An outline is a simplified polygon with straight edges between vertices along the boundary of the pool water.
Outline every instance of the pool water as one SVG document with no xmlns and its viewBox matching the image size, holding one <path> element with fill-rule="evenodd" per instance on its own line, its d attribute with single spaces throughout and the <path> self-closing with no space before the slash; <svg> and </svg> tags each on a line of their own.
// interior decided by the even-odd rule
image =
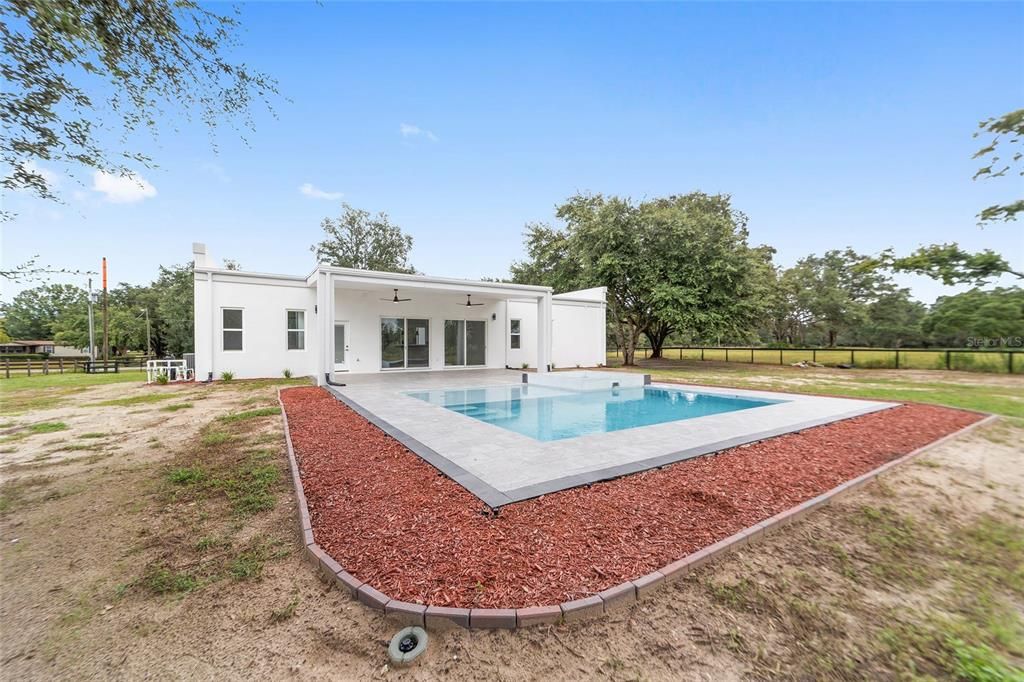
<svg viewBox="0 0 1024 682">
<path fill-rule="evenodd" d="M 784 401 L 754 399 L 649 386 L 583 391 L 575 391 L 527 384 L 466 389 L 442 389 L 409 392 L 408 395 L 502 428 L 542 441 L 553 441 L 590 434 L 616 431 L 766 406 Z"/>
</svg>

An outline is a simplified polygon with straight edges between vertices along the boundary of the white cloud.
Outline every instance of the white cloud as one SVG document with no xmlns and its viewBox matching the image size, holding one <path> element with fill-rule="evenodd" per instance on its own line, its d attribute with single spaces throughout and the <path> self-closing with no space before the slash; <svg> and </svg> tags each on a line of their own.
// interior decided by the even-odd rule
<svg viewBox="0 0 1024 682">
<path fill-rule="evenodd" d="M 433 142 L 438 141 L 438 137 L 432 132 L 428 130 L 425 130 L 414 124 L 401 123 L 399 129 L 400 134 L 404 137 L 417 137 L 421 136 Z"/>
<path fill-rule="evenodd" d="M 332 192 L 323 190 L 308 182 L 301 185 L 299 188 L 300 193 L 305 196 L 317 199 L 337 200 L 345 196 L 340 192 Z"/>
<path fill-rule="evenodd" d="M 107 173 L 103 171 L 94 171 L 92 190 L 104 194 L 105 200 L 111 203 L 132 203 L 157 196 L 157 189 L 142 177 L 134 174 L 123 176 Z"/>
</svg>

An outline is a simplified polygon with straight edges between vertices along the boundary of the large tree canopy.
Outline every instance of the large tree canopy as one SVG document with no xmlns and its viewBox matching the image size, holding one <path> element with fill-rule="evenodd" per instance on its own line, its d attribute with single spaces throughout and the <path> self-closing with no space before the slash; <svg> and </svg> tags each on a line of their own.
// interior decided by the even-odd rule
<svg viewBox="0 0 1024 682">
<path fill-rule="evenodd" d="M 193 270 L 191 263 L 183 266 L 160 267 L 158 279 L 149 285 L 139 286 L 122 283 L 111 289 L 108 295 L 110 346 L 115 355 L 130 350 L 145 350 L 149 347 L 156 355 L 171 354 L 177 356 L 193 350 Z M 73 285 L 62 284 L 41 286 L 20 292 L 11 303 L 3 306 L 4 322 L 14 338 L 53 339 L 57 344 L 82 349 L 89 348 L 87 291 Z M 102 345 L 102 326 L 99 305 L 95 305 L 96 345 Z M 146 320 L 147 312 L 150 322 L 150 333 L 147 339 Z"/>
<path fill-rule="evenodd" d="M 860 255 L 848 248 L 844 250 L 831 250 L 821 256 L 811 255 L 800 260 L 784 277 L 789 280 L 794 292 L 793 313 L 803 326 L 819 326 L 825 331 L 828 345 L 834 346 L 839 335 L 864 324 L 867 320 L 868 306 L 876 302 L 883 296 L 892 293 L 893 287 L 884 274 L 872 267 L 870 258 Z"/>
<path fill-rule="evenodd" d="M 224 119 L 238 120 L 251 129 L 250 105 L 256 100 L 266 101 L 277 92 L 275 81 L 246 65 L 233 63 L 226 54 L 236 43 L 237 18 L 212 11 L 195 0 L 13 0 L 0 4 L 0 74 L 5 82 L 0 98 L 0 153 L 7 172 L 1 183 L 7 189 L 29 189 L 42 198 L 55 199 L 54 190 L 37 162 L 46 161 L 132 177 L 133 165 L 151 166 L 151 159 L 137 149 L 127 148 L 128 137 L 142 128 L 155 133 L 166 108 L 173 108 L 187 118 L 196 116 L 212 128 Z"/>
<path fill-rule="evenodd" d="M 963 293 L 938 299 L 923 324 L 923 328 L 939 345 L 963 346 L 971 339 L 991 339 L 995 341 L 1010 338 L 1019 343 L 1024 336 L 1024 289 L 1015 288 L 999 288 L 987 291 L 976 289 Z"/>
<path fill-rule="evenodd" d="M 402 232 L 401 228 L 390 223 L 388 216 L 383 213 L 373 214 L 342 203 L 342 215 L 336 219 L 326 218 L 321 223 L 326 238 L 311 247 L 319 262 L 329 265 L 358 269 L 410 273 L 416 272 L 407 259 L 413 243 L 412 237 Z"/>
<path fill-rule="evenodd" d="M 10 303 L 2 305 L 7 333 L 14 339 L 52 339 L 59 319 L 64 311 L 73 305 L 86 303 L 86 292 L 80 288 L 69 284 L 50 284 L 23 291 L 16 295 Z"/>
<path fill-rule="evenodd" d="M 752 248 L 747 244 L 746 216 L 731 207 L 729 196 L 694 193 L 638 202 L 612 196 L 580 194 L 572 197 L 556 210 L 556 216 L 566 224 L 564 230 L 537 223 L 527 227 L 526 243 L 530 260 L 512 265 L 514 282 L 544 284 L 562 291 L 576 287 L 607 286 L 609 315 L 616 343 L 622 348 L 629 365 L 641 334 L 648 336 L 657 356 L 667 336 L 681 330 L 699 338 L 747 334 L 761 314 L 771 277 L 771 250 L 765 247 Z"/>
</svg>

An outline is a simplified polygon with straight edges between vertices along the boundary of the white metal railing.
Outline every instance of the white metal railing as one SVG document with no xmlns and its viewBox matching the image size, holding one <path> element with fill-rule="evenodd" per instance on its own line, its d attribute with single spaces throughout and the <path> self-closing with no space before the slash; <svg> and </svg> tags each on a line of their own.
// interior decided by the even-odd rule
<svg viewBox="0 0 1024 682">
<path fill-rule="evenodd" d="M 187 368 L 185 360 L 169 359 L 160 359 L 156 360 L 149 360 L 146 365 L 147 379 L 147 384 L 158 382 L 160 376 L 166 376 L 168 381 L 172 382 L 189 380 L 193 378 L 193 370 Z"/>
</svg>

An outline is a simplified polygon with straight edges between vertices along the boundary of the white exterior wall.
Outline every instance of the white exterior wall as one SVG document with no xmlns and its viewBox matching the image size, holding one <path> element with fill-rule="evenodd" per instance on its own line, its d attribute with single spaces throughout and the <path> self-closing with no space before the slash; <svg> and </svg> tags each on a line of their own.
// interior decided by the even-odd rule
<svg viewBox="0 0 1024 682">
<path fill-rule="evenodd" d="M 290 369 L 294 376 L 315 375 L 318 342 L 315 313 L 316 290 L 301 280 L 198 271 L 195 280 L 195 304 L 196 378 L 203 381 L 211 374 L 216 380 L 224 370 L 232 372 L 235 378 L 256 378 L 281 376 L 284 369 Z M 239 308 L 243 310 L 243 351 L 223 351 L 222 308 Z M 287 350 L 287 310 L 303 310 L 305 314 L 305 348 L 301 350 Z M 210 290 L 210 277 L 214 285 Z"/>
<path fill-rule="evenodd" d="M 452 369 L 444 365 L 444 320 L 481 320 L 486 329 L 485 368 L 538 367 L 538 363 L 553 362 L 557 367 L 596 366 L 605 362 L 605 290 L 601 288 L 552 296 L 542 288 L 507 286 L 410 276 L 405 287 L 394 274 L 317 269 L 307 278 L 223 270 L 212 266 L 203 244 L 193 244 L 195 271 L 194 290 L 195 365 L 197 380 L 219 379 L 221 372 L 230 371 L 237 378 L 277 377 L 287 368 L 296 376 L 313 376 L 321 383 L 325 372 L 334 372 L 334 322 L 347 322 L 347 371 L 353 373 Z M 430 319 L 430 368 L 381 369 L 380 320 L 386 317 Z M 223 350 L 223 311 L 226 307 L 243 310 L 243 350 Z M 305 349 L 287 350 L 287 311 L 302 310 L 305 314 Z M 397 304 L 379 300 L 392 294 L 381 290 L 382 277 L 389 287 L 393 278 L 403 296 L 414 300 Z M 510 319 L 521 320 L 521 347 L 510 348 Z M 537 342 L 545 334 L 552 338 L 550 359 Z M 478 306 L 459 305 L 469 290 Z M 549 319 L 542 320 L 538 311 L 550 310 Z M 358 289 L 360 285 L 376 287 L 368 290 Z M 338 286 L 327 284 L 337 277 Z"/>
<path fill-rule="evenodd" d="M 413 298 L 410 302 L 392 303 L 378 300 L 388 294 L 378 291 L 363 291 L 339 287 L 335 289 L 335 322 L 347 322 L 348 346 L 347 358 L 349 371 L 353 373 L 374 372 L 381 371 L 381 353 L 380 320 L 385 317 L 423 319 L 429 319 L 430 370 L 446 369 L 444 362 L 444 320 L 485 320 L 486 337 L 485 348 L 486 368 L 503 368 L 506 364 L 504 341 L 505 315 L 505 301 L 476 300 L 486 305 L 469 307 L 458 305 L 459 295 L 427 293 L 411 289 L 400 291 L 403 297 Z M 388 371 L 414 371 L 422 367 L 410 370 L 383 370 Z M 333 326 L 329 333 L 333 336 Z"/>
<path fill-rule="evenodd" d="M 591 367 L 602 365 L 606 362 L 605 346 L 606 326 L 605 288 L 600 287 L 552 296 L 552 362 L 556 368 Z M 509 319 L 520 319 L 522 333 L 520 350 L 509 350 L 509 367 L 518 368 L 527 362 L 530 368 L 536 366 L 537 311 L 538 307 L 536 301 L 509 301 Z"/>
</svg>

